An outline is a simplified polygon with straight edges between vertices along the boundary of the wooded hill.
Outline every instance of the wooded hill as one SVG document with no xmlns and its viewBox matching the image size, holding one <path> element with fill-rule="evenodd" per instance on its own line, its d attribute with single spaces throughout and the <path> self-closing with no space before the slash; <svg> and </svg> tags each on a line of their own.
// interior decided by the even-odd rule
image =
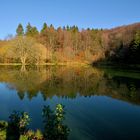
<svg viewBox="0 0 140 140">
<path fill-rule="evenodd" d="M 103 36 L 105 47 L 105 59 L 108 61 L 116 62 L 118 63 L 139 64 L 140 62 L 140 27 L 140 23 L 136 23 L 131 25 L 123 26 L 108 30 L 105 30 L 103 34 L 104 38 Z"/>
<path fill-rule="evenodd" d="M 16 30 L 16 36 L 11 36 L 4 40 L 0 40 L 0 63 L 22 63 L 23 65 L 28 64 L 34 64 L 57 63 L 74 62 L 85 63 L 89 63 L 106 62 L 134 64 L 140 64 L 140 23 L 130 24 L 132 25 L 123 26 L 111 29 L 85 29 L 79 30 L 77 26 L 71 26 L 73 27 L 67 26 L 62 28 L 58 27 L 56 30 L 53 25 L 48 26 L 45 22 L 40 32 L 35 26 L 32 26 L 29 22 L 24 31 L 22 24 L 19 24 Z"/>
</svg>

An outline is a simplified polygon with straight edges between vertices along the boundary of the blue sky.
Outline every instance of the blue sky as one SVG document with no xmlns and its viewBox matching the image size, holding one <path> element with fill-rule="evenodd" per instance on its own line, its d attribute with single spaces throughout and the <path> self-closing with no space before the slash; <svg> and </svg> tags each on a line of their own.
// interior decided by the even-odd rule
<svg viewBox="0 0 140 140">
<path fill-rule="evenodd" d="M 47 24 L 51 24 L 52 23 L 55 27 L 67 25 L 76 25 L 81 28 L 111 28 L 117 26 L 129 24 L 136 22 L 140 22 L 140 0 L 0 0 L 0 38 L 4 38 L 5 37 L 9 34 L 14 34 L 18 24 L 22 23 L 24 27 L 25 27 L 28 22 L 35 26 L 40 30 L 44 22 L 47 22 Z"/>
</svg>

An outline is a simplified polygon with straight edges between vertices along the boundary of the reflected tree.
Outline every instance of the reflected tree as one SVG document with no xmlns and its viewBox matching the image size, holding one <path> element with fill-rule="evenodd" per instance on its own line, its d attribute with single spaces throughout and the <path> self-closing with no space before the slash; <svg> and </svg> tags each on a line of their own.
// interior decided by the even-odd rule
<svg viewBox="0 0 140 140">
<path fill-rule="evenodd" d="M 25 96 L 31 100 L 33 100 L 31 99 L 39 94 L 37 93 L 41 93 L 44 100 L 51 98 L 55 96 L 65 98 L 69 98 L 73 99 L 77 97 L 77 93 L 81 96 L 86 96 L 84 97 L 98 95 L 108 96 L 119 99 L 131 102 L 132 103 L 140 103 L 140 98 L 139 94 L 140 90 L 139 85 L 139 73 L 129 73 L 111 70 L 107 70 L 94 68 L 85 68 L 73 67 L 75 68 L 62 67 L 56 68 L 58 67 L 35 67 L 29 68 L 31 67 L 26 66 L 26 71 L 22 71 L 21 72 L 20 67 L 0 67 L 0 82 L 2 82 L 7 83 L 7 87 L 11 90 L 16 90 L 18 95 L 20 99 L 24 99 Z M 125 75 L 126 77 L 123 76 Z"/>
</svg>

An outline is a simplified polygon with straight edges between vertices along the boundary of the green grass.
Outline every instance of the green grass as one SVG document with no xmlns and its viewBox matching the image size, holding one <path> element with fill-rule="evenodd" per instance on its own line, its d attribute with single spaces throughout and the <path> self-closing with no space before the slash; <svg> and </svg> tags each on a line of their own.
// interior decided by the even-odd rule
<svg viewBox="0 0 140 140">
<path fill-rule="evenodd" d="M 20 63 L 0 63 L 1 66 L 19 66 L 23 64 Z"/>
</svg>

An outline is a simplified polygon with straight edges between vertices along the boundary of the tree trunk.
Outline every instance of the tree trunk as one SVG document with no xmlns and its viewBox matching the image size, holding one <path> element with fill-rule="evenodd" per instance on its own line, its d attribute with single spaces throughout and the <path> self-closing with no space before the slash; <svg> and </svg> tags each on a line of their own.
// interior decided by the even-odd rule
<svg viewBox="0 0 140 140">
<path fill-rule="evenodd" d="M 26 65 L 26 57 L 22 57 L 20 58 L 21 60 L 22 65 Z"/>
</svg>

